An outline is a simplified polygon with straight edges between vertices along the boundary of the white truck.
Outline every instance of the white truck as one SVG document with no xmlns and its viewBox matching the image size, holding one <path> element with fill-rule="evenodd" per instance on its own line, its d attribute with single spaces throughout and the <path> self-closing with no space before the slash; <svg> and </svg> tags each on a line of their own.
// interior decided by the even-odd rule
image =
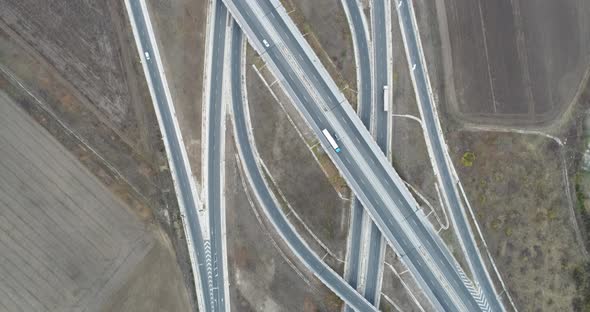
<svg viewBox="0 0 590 312">
<path fill-rule="evenodd" d="M 384 111 L 388 111 L 389 107 L 389 90 L 387 85 L 384 85 L 383 88 L 383 107 Z"/>
<path fill-rule="evenodd" d="M 322 132 L 336 153 L 339 153 L 341 150 L 339 146 L 336 141 L 331 134 L 327 129 L 323 129 Z"/>
</svg>

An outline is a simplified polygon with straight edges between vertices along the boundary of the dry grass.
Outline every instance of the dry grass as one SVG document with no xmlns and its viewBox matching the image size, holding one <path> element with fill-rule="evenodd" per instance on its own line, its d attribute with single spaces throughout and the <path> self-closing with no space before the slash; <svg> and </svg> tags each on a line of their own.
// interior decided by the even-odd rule
<svg viewBox="0 0 590 312">
<path fill-rule="evenodd" d="M 528 135 L 457 132 L 449 134 L 450 149 L 465 188 L 497 265 L 518 307 L 533 311 L 570 311 L 575 293 L 571 272 L 583 259 L 571 220 L 571 213 L 563 179 L 559 148 L 557 144 L 545 138 Z M 471 167 L 460 164 L 462 156 L 467 150 L 476 155 Z"/>
</svg>

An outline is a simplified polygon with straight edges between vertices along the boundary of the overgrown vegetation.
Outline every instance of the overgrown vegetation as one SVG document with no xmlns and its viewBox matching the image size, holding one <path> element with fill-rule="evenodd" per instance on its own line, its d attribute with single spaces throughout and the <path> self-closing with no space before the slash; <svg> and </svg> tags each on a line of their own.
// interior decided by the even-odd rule
<svg viewBox="0 0 590 312">
<path fill-rule="evenodd" d="M 576 205 L 577 209 L 581 219 L 582 225 L 586 233 L 590 233 L 590 214 L 585 206 L 585 202 L 588 198 L 583 189 L 583 173 L 578 173 L 575 178 L 575 183 Z M 586 242 L 588 248 L 588 239 Z"/>
<path fill-rule="evenodd" d="M 590 261 L 576 266 L 572 269 L 572 275 L 578 294 L 573 300 L 572 305 L 573 310 L 576 311 L 590 312 Z M 590 233 L 590 214 L 586 208 L 585 203 L 588 198 L 583 189 L 584 185 L 583 172 L 579 172 L 575 178 L 575 183 L 576 205 L 582 226 L 583 226 L 585 233 Z M 586 245 L 588 246 L 588 240 L 585 241 Z"/>
<path fill-rule="evenodd" d="M 465 167 L 469 167 L 473 166 L 473 162 L 475 161 L 475 157 L 476 158 L 474 153 L 470 151 L 464 153 L 461 159 L 461 162 Z"/>
<path fill-rule="evenodd" d="M 572 307 L 574 311 L 586 312 L 590 312 L 590 262 L 586 262 L 577 266 L 573 268 L 572 273 L 572 277 L 575 283 L 576 288 L 578 292 L 578 296 L 574 298 L 572 303 Z"/>
</svg>

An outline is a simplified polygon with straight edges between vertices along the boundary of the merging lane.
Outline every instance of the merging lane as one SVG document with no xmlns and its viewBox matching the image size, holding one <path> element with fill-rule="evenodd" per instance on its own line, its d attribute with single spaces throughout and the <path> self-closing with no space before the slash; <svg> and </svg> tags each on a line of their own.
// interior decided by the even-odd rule
<svg viewBox="0 0 590 312">
<path fill-rule="evenodd" d="M 226 274 L 224 270 L 224 246 L 225 242 L 222 233 L 223 226 L 222 222 L 223 206 L 222 188 L 223 178 L 222 158 L 224 147 L 224 126 L 223 92 L 224 56 L 228 14 L 224 4 L 219 0 L 214 0 L 213 30 L 212 55 L 209 73 L 209 96 L 207 125 L 206 129 L 208 138 L 206 173 L 207 185 L 207 207 L 209 214 L 210 241 L 205 242 L 205 246 L 211 250 L 207 260 L 208 288 L 210 305 L 214 311 L 225 311 L 229 303 L 226 299 L 226 286 L 224 281 Z"/>
</svg>

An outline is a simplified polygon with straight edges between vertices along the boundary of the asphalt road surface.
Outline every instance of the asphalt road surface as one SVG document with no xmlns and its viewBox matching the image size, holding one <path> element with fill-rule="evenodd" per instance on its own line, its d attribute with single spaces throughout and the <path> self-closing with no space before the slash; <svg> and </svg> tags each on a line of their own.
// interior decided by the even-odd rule
<svg viewBox="0 0 590 312">
<path fill-rule="evenodd" d="M 224 278 L 226 273 L 223 269 L 223 244 L 221 212 L 222 206 L 222 163 L 223 137 L 224 133 L 222 128 L 224 119 L 222 98 L 223 94 L 224 52 L 227 28 L 226 26 L 228 17 L 227 10 L 221 0 L 214 1 L 215 8 L 212 57 L 211 61 L 209 99 L 209 114 L 207 120 L 208 135 L 207 162 L 208 188 L 208 201 L 211 256 L 208 270 L 210 283 L 209 288 L 209 301 L 214 311 L 226 311 L 226 305 Z"/>
<path fill-rule="evenodd" d="M 385 14 L 390 11 L 385 8 L 385 0 L 373 0 L 372 5 L 373 17 L 372 30 L 374 35 L 373 39 L 374 81 L 372 93 L 374 97 L 373 103 L 374 121 L 374 126 L 373 131 L 377 145 L 387 156 L 388 138 L 388 125 L 390 111 L 384 111 L 383 90 L 383 86 L 388 84 L 387 78 L 389 65 L 387 57 L 387 32 L 392 30 L 387 28 L 386 18 Z M 365 290 L 365 298 L 372 298 L 376 303 L 381 293 L 378 288 L 379 276 L 379 272 L 381 265 L 382 236 L 376 224 L 371 223 L 367 271 L 367 286 Z"/>
<path fill-rule="evenodd" d="M 354 30 L 353 34 L 358 58 L 356 60 L 359 74 L 358 81 L 359 94 L 358 113 L 361 120 L 367 129 L 370 129 L 371 121 L 372 80 L 371 75 L 371 67 L 367 34 L 363 22 L 362 13 L 356 0 L 345 0 L 350 16 L 349 22 Z M 347 261 L 347 279 L 350 285 L 357 290 L 360 276 L 362 246 L 361 242 L 363 234 L 362 229 L 364 210 L 359 200 L 355 197 L 351 205 L 352 213 L 350 231 L 351 238 L 349 248 L 350 252 Z M 374 304 L 370 297 L 365 296 L 369 301 Z M 346 307 L 346 311 L 351 311 L 350 307 Z M 371 282 L 368 278 L 364 282 Z"/>
</svg>

